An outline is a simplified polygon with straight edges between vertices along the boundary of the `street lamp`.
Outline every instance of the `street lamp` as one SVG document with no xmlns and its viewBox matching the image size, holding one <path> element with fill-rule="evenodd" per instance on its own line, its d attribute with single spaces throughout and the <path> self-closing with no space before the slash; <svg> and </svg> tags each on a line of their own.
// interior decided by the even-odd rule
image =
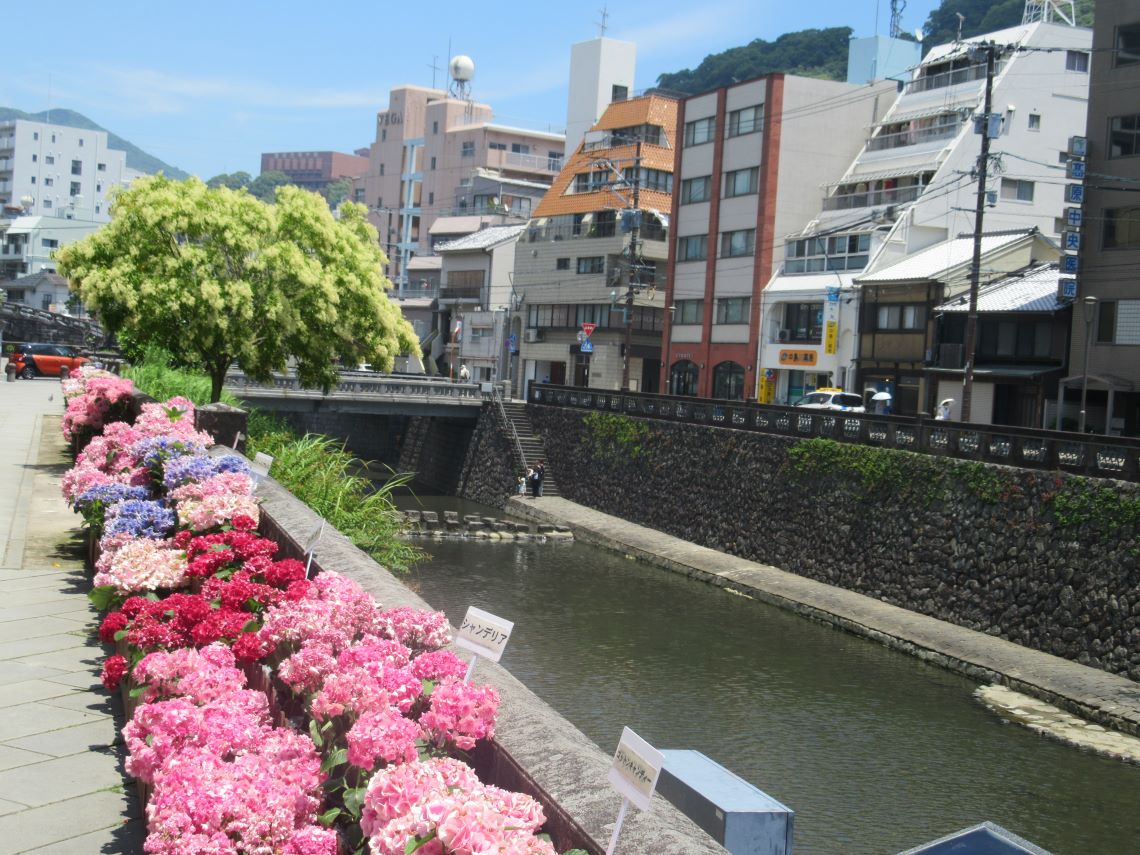
<svg viewBox="0 0 1140 855">
<path fill-rule="evenodd" d="M 1085 431 L 1086 419 L 1086 405 L 1088 385 L 1090 353 L 1095 317 L 1097 298 L 1090 295 L 1084 297 L 1084 306 L 1086 331 L 1080 412 L 1078 430 L 1082 435 Z"/>
</svg>

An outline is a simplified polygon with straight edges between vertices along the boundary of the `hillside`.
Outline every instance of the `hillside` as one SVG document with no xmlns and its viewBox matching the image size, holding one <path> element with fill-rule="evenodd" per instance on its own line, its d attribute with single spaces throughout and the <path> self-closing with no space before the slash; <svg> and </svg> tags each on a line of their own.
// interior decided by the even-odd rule
<svg viewBox="0 0 1140 855">
<path fill-rule="evenodd" d="M 162 172 L 170 178 L 181 179 L 188 177 L 187 173 L 149 154 L 127 140 L 102 127 L 82 114 L 68 109 L 54 109 L 37 113 L 28 113 L 12 108 L 0 107 L 0 122 L 15 119 L 24 119 L 33 121 L 48 122 L 50 113 L 50 123 L 69 127 L 108 132 L 108 147 L 126 152 L 126 163 L 128 167 L 149 173 Z"/>
</svg>

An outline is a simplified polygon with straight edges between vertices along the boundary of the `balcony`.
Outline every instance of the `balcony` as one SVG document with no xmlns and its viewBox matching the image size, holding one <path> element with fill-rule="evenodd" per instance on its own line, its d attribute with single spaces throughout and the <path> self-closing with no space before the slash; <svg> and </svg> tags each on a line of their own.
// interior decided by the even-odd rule
<svg viewBox="0 0 1140 855">
<path fill-rule="evenodd" d="M 952 123 L 929 127 L 876 135 L 867 142 L 867 151 L 879 151 L 906 147 L 934 141 L 953 138 L 957 135 L 962 125 L 961 121 L 956 120 Z"/>
<path fill-rule="evenodd" d="M 915 201 L 925 189 L 925 185 L 915 185 L 890 189 L 870 190 L 854 193 L 825 197 L 822 206 L 823 211 L 847 210 L 870 207 L 903 204 Z"/>
<path fill-rule="evenodd" d="M 936 74 L 921 76 L 906 84 L 906 94 L 924 92 L 984 79 L 986 75 L 986 63 L 981 63 Z M 999 72 L 1003 63 L 999 62 L 995 70 L 995 74 Z"/>
<path fill-rule="evenodd" d="M 493 168 L 531 172 L 547 173 L 552 176 L 561 171 L 563 164 L 563 158 L 512 152 L 500 150 L 488 150 L 487 155 L 487 166 Z"/>
<path fill-rule="evenodd" d="M 455 300 L 472 301 L 477 303 L 481 302 L 481 298 L 483 289 L 482 286 L 453 286 L 443 285 L 439 291 L 439 298 L 442 300 Z"/>
</svg>

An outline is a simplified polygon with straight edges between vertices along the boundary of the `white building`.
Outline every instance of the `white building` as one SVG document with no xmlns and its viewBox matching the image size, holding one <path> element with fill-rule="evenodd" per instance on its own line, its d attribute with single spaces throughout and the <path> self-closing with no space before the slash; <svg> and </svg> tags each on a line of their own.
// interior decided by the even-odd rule
<svg viewBox="0 0 1140 855">
<path fill-rule="evenodd" d="M 126 152 L 108 147 L 108 134 L 104 131 L 89 130 L 22 119 L 0 122 L 0 208 L 23 214 L 84 220 L 100 223 L 109 222 L 108 193 L 112 188 L 127 185 L 142 173 L 126 167 Z"/>
<path fill-rule="evenodd" d="M 983 41 L 1002 46 L 992 89 L 992 112 L 1000 117 L 1000 134 L 991 141 L 991 165 L 986 189 L 992 193 L 983 224 L 986 232 L 1037 227 L 1042 234 L 1059 241 L 1064 211 L 1064 155 L 1069 137 L 1085 133 L 1091 30 L 1038 21 L 932 49 L 885 116 L 871 128 L 861 152 L 839 180 L 826 186 L 820 215 L 800 233 L 787 237 L 784 265 L 764 289 L 761 314 L 765 338 L 760 357 L 761 400 L 786 403 L 822 384 L 862 391 L 868 380 L 859 374 L 856 276 L 885 268 L 925 248 L 973 230 L 977 184 L 972 178 L 981 146 L 972 118 L 983 111 L 987 64 L 976 48 Z M 807 372 L 781 358 L 790 340 L 814 369 Z M 807 319 L 803 335 L 786 320 L 790 317 Z M 876 382 L 896 382 L 898 377 L 873 377 Z"/>
<path fill-rule="evenodd" d="M 573 44 L 571 50 L 565 147 L 566 158 L 574 153 L 585 134 L 601 117 L 610 103 L 627 99 L 633 92 L 636 63 L 636 47 L 634 43 L 601 37 Z"/>
<path fill-rule="evenodd" d="M 98 229 L 103 223 L 86 220 L 49 216 L 19 216 L 9 221 L 0 221 L 0 280 L 16 279 L 42 272 L 53 273 L 57 269 L 53 254 L 61 246 L 80 240 Z"/>
</svg>

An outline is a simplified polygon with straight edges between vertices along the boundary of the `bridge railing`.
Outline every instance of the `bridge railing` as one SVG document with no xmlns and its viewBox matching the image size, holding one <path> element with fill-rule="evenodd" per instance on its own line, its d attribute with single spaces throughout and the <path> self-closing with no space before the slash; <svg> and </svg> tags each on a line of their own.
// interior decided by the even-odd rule
<svg viewBox="0 0 1140 855">
<path fill-rule="evenodd" d="M 1140 440 L 1133 438 L 1085 435 L 1075 433 L 935 420 L 922 418 L 830 411 L 743 402 L 589 389 L 543 384 L 531 384 L 529 401 L 536 404 L 603 411 L 696 424 L 756 431 L 799 438 L 822 437 L 840 441 L 1041 470 L 1062 470 L 1094 477 L 1140 481 Z"/>
<path fill-rule="evenodd" d="M 485 396 L 480 383 L 451 382 L 445 378 L 435 378 L 424 375 L 391 375 L 365 371 L 342 371 L 338 381 L 328 389 L 328 395 L 399 397 L 428 397 L 436 400 L 451 399 L 463 404 L 481 405 Z M 275 392 L 282 393 L 322 395 L 324 390 L 303 387 L 294 374 L 276 374 L 267 382 L 256 381 L 237 371 L 232 371 L 226 377 L 225 386 L 233 391 L 250 394 Z"/>
</svg>

